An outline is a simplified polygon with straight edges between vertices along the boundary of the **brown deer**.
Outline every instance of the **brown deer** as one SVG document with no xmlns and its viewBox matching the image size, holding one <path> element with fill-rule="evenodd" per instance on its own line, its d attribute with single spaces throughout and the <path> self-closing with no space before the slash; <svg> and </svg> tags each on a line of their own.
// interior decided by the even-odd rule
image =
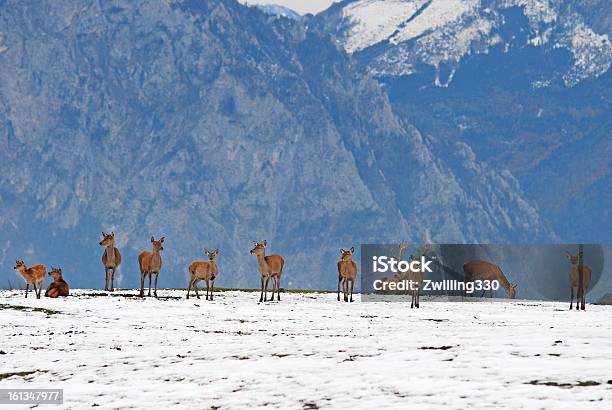
<svg viewBox="0 0 612 410">
<path fill-rule="evenodd" d="M 272 277 L 273 283 L 271 301 L 274 301 L 275 288 L 279 302 L 280 300 L 280 284 L 282 272 L 284 265 L 284 258 L 279 255 L 272 255 L 266 256 L 265 254 L 267 243 L 265 239 L 261 244 L 253 240 L 254 246 L 250 253 L 256 255 L 261 279 L 261 287 L 260 302 L 267 302 L 267 293 L 269 281 Z"/>
<path fill-rule="evenodd" d="M 344 301 L 349 303 L 349 281 L 350 283 L 350 302 L 353 302 L 353 289 L 357 273 L 357 264 L 352 259 L 354 251 L 354 246 L 349 249 L 340 248 L 341 259 L 337 262 L 338 274 L 338 279 L 337 300 L 340 301 L 340 285 L 342 282 L 343 288 Z"/>
<path fill-rule="evenodd" d="M 165 237 L 161 237 L 159 240 L 155 240 L 153 236 L 151 237 L 152 251 L 143 251 L 138 257 L 141 275 L 141 284 L 140 297 L 144 296 L 144 284 L 145 276 L 148 276 L 149 284 L 148 296 L 151 296 L 151 276 L 155 274 L 154 292 L 154 296 L 157 297 L 157 289 L 158 275 L 162 266 L 162 259 L 160 253 L 164 249 L 163 245 Z"/>
<path fill-rule="evenodd" d="M 210 300 L 213 301 L 214 282 L 218 274 L 218 268 L 215 259 L 219 252 L 218 248 L 214 252 L 210 252 L 204 247 L 204 251 L 210 260 L 208 262 L 202 261 L 196 261 L 191 263 L 188 268 L 190 276 L 188 286 L 187 300 L 189 298 L 191 287 L 194 287 L 197 298 L 200 299 L 198 291 L 197 283 L 203 279 L 206 283 L 206 300 L 209 300 L 209 290 L 210 292 Z"/>
<path fill-rule="evenodd" d="M 121 262 L 121 255 L 119 251 L 115 246 L 115 233 L 107 234 L 102 231 L 103 239 L 99 242 L 100 246 L 104 246 L 105 250 L 102 256 L 102 262 L 105 269 L 105 291 L 114 291 L 114 278 L 115 272 Z M 110 282 L 110 290 L 109 287 L 109 280 Z"/>
<path fill-rule="evenodd" d="M 69 286 L 67 282 L 63 279 L 62 272 L 61 268 L 52 268 L 51 272 L 48 273 L 48 275 L 53 277 L 54 281 L 48 287 L 45 293 L 45 297 L 54 298 L 61 296 L 69 296 Z"/>
<path fill-rule="evenodd" d="M 517 285 L 509 282 L 499 266 L 495 265 L 495 264 L 480 260 L 472 260 L 467 262 L 463 265 L 464 277 L 464 283 L 479 281 L 478 280 L 484 281 L 487 280 L 491 282 L 496 281 L 504 288 L 511 299 L 515 299 L 516 295 L 516 289 Z M 493 294 L 493 290 L 491 288 L 491 298 Z M 484 290 L 482 296 L 484 296 L 486 290 Z M 465 297 L 465 288 L 463 294 Z"/>
<path fill-rule="evenodd" d="M 26 299 L 29 289 L 29 285 L 32 284 L 36 295 L 36 299 L 40 299 L 42 289 L 47 271 L 44 265 L 40 264 L 34 266 L 30 268 L 27 268 L 23 260 L 17 260 L 14 269 L 18 271 L 22 276 L 26 282 L 26 290 L 25 297 Z"/>
<path fill-rule="evenodd" d="M 574 296 L 574 288 L 578 289 L 577 290 L 576 299 L 576 310 L 579 310 L 579 302 L 583 302 L 590 283 L 592 272 L 591 268 L 587 265 L 583 265 L 583 287 L 581 290 L 579 287 L 579 271 L 578 267 L 579 261 L 579 255 L 574 256 L 566 251 L 566 256 L 570 263 L 570 270 L 569 279 L 571 291 L 570 310 L 572 309 L 573 300 Z"/>
</svg>

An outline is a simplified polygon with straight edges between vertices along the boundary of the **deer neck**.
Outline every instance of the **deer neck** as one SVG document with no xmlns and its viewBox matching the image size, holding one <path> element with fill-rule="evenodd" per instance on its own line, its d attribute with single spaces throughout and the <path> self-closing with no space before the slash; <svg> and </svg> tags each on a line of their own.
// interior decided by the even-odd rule
<svg viewBox="0 0 612 410">
<path fill-rule="evenodd" d="M 267 271 L 268 269 L 268 265 L 265 258 L 265 253 L 260 253 L 262 254 L 258 254 L 257 257 L 258 264 L 260 268 Z"/>
<path fill-rule="evenodd" d="M 112 243 L 106 246 L 105 254 L 106 252 L 107 261 L 110 263 L 114 263 L 115 261 L 114 243 Z"/>
<path fill-rule="evenodd" d="M 500 275 L 499 280 L 501 285 L 505 290 L 509 292 L 511 285 L 501 270 L 500 271 Z"/>
</svg>

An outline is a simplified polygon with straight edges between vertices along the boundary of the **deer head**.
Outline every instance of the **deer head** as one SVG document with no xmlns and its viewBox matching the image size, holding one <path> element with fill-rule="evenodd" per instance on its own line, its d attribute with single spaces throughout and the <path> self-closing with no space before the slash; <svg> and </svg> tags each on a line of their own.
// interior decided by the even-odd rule
<svg viewBox="0 0 612 410">
<path fill-rule="evenodd" d="M 258 241 L 251 241 L 254 243 L 254 247 L 253 248 L 250 252 L 252 254 L 258 255 L 262 255 L 266 252 L 265 251 L 267 244 L 267 240 L 265 240 L 261 243 L 256 242 Z"/>
<path fill-rule="evenodd" d="M 25 264 L 23 260 L 16 260 L 16 264 L 14 268 L 16 270 L 20 271 L 26 269 Z"/>
<path fill-rule="evenodd" d="M 159 252 L 164 250 L 163 245 L 165 238 L 166 237 L 162 237 L 158 240 L 155 240 L 153 236 L 151 237 L 151 241 L 154 252 Z"/>
<path fill-rule="evenodd" d="M 508 290 L 508 294 L 511 299 L 515 299 L 516 297 L 516 292 L 517 284 L 510 284 L 510 288 Z"/>
<path fill-rule="evenodd" d="M 565 252 L 566 256 L 566 257 L 569 261 L 571 265 L 578 265 L 579 261 L 579 257 L 578 255 L 576 256 L 571 255 L 568 251 Z"/>
<path fill-rule="evenodd" d="M 219 249 L 214 250 L 216 251 L 210 252 L 209 252 L 207 248 L 204 248 L 204 251 L 205 253 L 208 257 L 210 261 L 214 261 L 215 257 L 219 254 Z"/>
<path fill-rule="evenodd" d="M 53 277 L 55 281 L 63 279 L 62 278 L 62 272 L 61 268 L 56 268 L 52 267 L 52 269 L 48 274 L 48 275 Z"/>
<path fill-rule="evenodd" d="M 354 247 L 349 248 L 351 249 L 347 249 L 341 248 L 339 250 L 341 255 L 341 259 L 346 260 L 351 259 L 353 255 L 354 251 Z"/>
<path fill-rule="evenodd" d="M 102 232 L 103 239 L 101 240 L 99 244 L 102 246 L 110 246 L 114 245 L 115 236 L 113 231 L 111 234 L 107 234 L 104 232 Z"/>
</svg>

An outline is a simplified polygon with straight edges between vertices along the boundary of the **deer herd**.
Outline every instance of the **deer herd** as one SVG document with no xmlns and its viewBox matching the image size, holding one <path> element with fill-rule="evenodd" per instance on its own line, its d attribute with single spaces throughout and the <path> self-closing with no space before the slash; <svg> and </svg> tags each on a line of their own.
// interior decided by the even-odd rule
<svg viewBox="0 0 612 410">
<path fill-rule="evenodd" d="M 269 301 L 280 300 L 280 286 L 285 260 L 280 254 L 266 255 L 267 241 L 261 242 L 253 241 L 253 247 L 250 251 L 256 258 L 261 281 L 261 289 L 259 302 L 268 302 L 268 286 L 272 280 L 272 293 Z M 51 298 L 69 296 L 69 285 L 63 278 L 61 267 L 53 268 L 48 273 L 44 265 L 38 264 L 28 268 L 22 260 L 17 260 L 14 269 L 20 273 L 26 283 L 26 299 L 31 284 L 37 299 L 40 299 L 46 275 L 53 277 L 53 281 L 48 287 L 44 296 Z M 208 261 L 193 261 L 187 268 L 188 274 L 187 299 L 189 299 L 192 288 L 199 300 L 198 283 L 204 281 L 206 285 L 205 299 L 213 301 L 214 283 L 219 274 L 216 258 L 219 254 L 219 248 L 211 252 L 204 248 L 204 253 L 207 257 Z M 157 297 L 158 276 L 162 267 L 162 253 L 165 238 L 156 239 L 151 237 L 151 251 L 142 251 L 138 257 L 140 272 L 140 296 L 144 297 L 145 280 L 148 276 L 148 296 L 151 296 L 151 284 L 154 275 L 153 295 Z M 479 280 L 497 280 L 512 300 L 516 297 L 516 285 L 509 282 L 499 266 L 482 260 L 470 260 L 463 265 L 464 282 L 473 282 Z M 352 259 L 355 250 L 353 246 L 349 249 L 339 248 L 340 258 L 337 263 L 338 277 L 337 300 L 340 301 L 340 290 L 342 286 L 343 302 L 353 302 L 353 290 L 358 270 L 356 262 Z M 105 291 L 113 292 L 115 273 L 122 261 L 120 251 L 115 245 L 115 234 L 102 232 L 102 240 L 98 243 L 105 248 L 101 258 L 105 273 Z M 592 271 L 589 266 L 583 265 L 582 288 L 579 279 L 579 257 L 566 252 L 566 256 L 570 264 L 569 280 L 570 290 L 570 309 L 573 309 L 574 289 L 576 289 L 576 310 L 579 310 L 579 300 L 584 304 L 585 295 L 590 283 Z M 423 273 L 411 273 L 409 279 L 416 284 L 416 289 L 410 292 L 412 296 L 411 307 L 419 308 L 420 288 L 423 281 Z M 382 279 L 386 281 L 400 280 L 396 277 Z M 400 257 L 402 249 L 400 245 Z"/>
</svg>

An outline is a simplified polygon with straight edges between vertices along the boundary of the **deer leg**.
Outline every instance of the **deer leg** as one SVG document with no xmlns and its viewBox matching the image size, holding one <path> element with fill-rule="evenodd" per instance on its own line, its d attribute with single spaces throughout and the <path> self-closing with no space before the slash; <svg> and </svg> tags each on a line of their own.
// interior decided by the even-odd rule
<svg viewBox="0 0 612 410">
<path fill-rule="evenodd" d="M 356 281 L 352 280 L 351 282 L 350 293 L 350 302 L 354 302 L 353 298 L 353 294 L 354 282 Z"/>
<path fill-rule="evenodd" d="M 210 299 L 212 302 L 213 300 L 214 284 L 214 278 L 211 282 Z"/>
<path fill-rule="evenodd" d="M 148 295 L 150 298 L 151 294 L 151 288 L 152 274 L 154 273 L 150 272 L 148 274 Z"/>
<path fill-rule="evenodd" d="M 584 286 L 582 289 L 581 309 L 581 310 L 585 310 L 586 298 L 586 292 Z"/>
<path fill-rule="evenodd" d="M 157 272 L 155 273 L 154 290 L 154 295 L 157 299 L 157 285 L 159 272 Z"/>
<path fill-rule="evenodd" d="M 271 301 L 274 301 L 274 299 L 276 288 L 276 276 L 273 276 L 272 279 L 272 292 Z"/>
<path fill-rule="evenodd" d="M 44 278 L 43 280 L 39 282 L 38 290 L 38 294 L 37 298 L 40 299 L 42 295 L 42 288 L 44 284 Z"/>
<path fill-rule="evenodd" d="M 573 286 L 570 286 L 571 292 L 570 301 L 570 305 L 569 309 L 572 310 L 573 308 L 573 304 L 574 290 Z"/>
<path fill-rule="evenodd" d="M 105 291 L 108 291 L 108 287 L 109 275 L 108 267 L 105 266 Z"/>
<path fill-rule="evenodd" d="M 193 280 L 194 279 L 190 278 L 188 284 L 188 292 L 186 297 L 187 301 L 189 298 L 190 292 L 192 285 Z"/>
<path fill-rule="evenodd" d="M 348 278 L 345 278 L 343 282 L 343 289 L 344 297 L 344 301 L 346 302 L 350 301 L 348 299 L 348 292 L 349 288 L 348 283 Z"/>
<path fill-rule="evenodd" d="M 259 303 L 263 302 L 264 290 L 264 279 L 262 275 L 261 278 L 261 291 Z"/>
<path fill-rule="evenodd" d="M 25 298 L 27 298 L 27 296 L 29 289 L 29 283 L 26 283 L 26 289 Z"/>
<path fill-rule="evenodd" d="M 113 267 L 112 270 L 110 278 L 110 291 L 113 292 L 114 290 L 114 278 L 116 267 Z"/>
<path fill-rule="evenodd" d="M 419 286 L 416 291 L 416 308 L 420 308 L 420 286 Z"/>
<path fill-rule="evenodd" d="M 38 298 L 38 294 L 37 289 L 36 282 L 34 282 L 32 283 L 35 294 L 35 297 Z"/>
<path fill-rule="evenodd" d="M 196 280 L 194 279 L 193 285 L 196 295 L 196 296 L 199 300 L 200 298 L 198 290 L 198 286 L 199 280 Z"/>
<path fill-rule="evenodd" d="M 342 277 L 343 276 L 339 275 L 337 291 L 337 301 L 340 301 L 340 286 L 342 281 Z"/>
<path fill-rule="evenodd" d="M 265 282 L 264 291 L 264 302 L 267 302 L 267 294 L 269 283 L 270 277 L 269 274 L 266 278 Z"/>
<path fill-rule="evenodd" d="M 209 300 L 209 279 L 205 279 L 206 286 L 206 290 L 205 299 L 208 300 Z"/>
<path fill-rule="evenodd" d="M 280 287 L 281 277 L 281 273 L 279 273 L 279 275 L 277 279 L 277 300 L 280 301 Z"/>
<path fill-rule="evenodd" d="M 145 272 L 141 271 L 141 283 L 140 296 L 143 297 L 144 295 L 144 284 Z"/>
</svg>

